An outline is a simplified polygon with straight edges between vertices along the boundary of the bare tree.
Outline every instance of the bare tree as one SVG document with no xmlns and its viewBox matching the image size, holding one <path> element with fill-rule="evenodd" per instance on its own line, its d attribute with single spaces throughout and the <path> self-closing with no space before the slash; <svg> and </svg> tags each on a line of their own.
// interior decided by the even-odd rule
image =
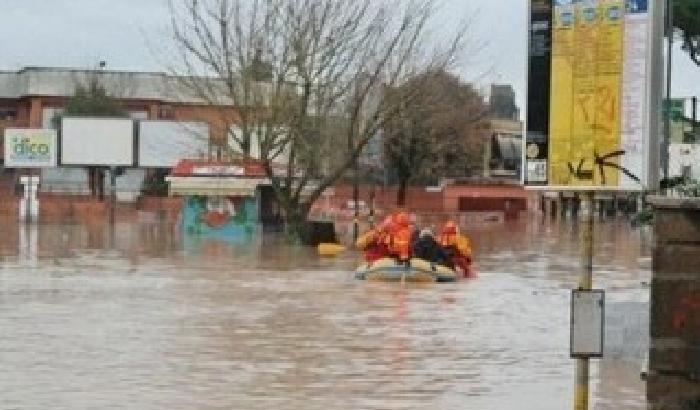
<svg viewBox="0 0 700 410">
<path fill-rule="evenodd" d="M 289 233 L 301 233 L 312 203 L 357 161 L 363 149 L 389 119 L 397 115 L 401 104 L 379 104 L 384 89 L 397 87 L 421 72 L 443 68 L 450 65 L 465 36 L 466 24 L 459 26 L 453 36 L 439 47 L 432 44 L 428 53 L 426 27 L 437 8 L 434 0 L 183 0 L 171 3 L 173 30 L 179 64 L 172 69 L 179 74 L 180 85 L 208 104 L 236 107 L 235 130 L 228 137 L 241 155 L 257 157 L 264 163 L 278 202 L 285 211 Z"/>
</svg>

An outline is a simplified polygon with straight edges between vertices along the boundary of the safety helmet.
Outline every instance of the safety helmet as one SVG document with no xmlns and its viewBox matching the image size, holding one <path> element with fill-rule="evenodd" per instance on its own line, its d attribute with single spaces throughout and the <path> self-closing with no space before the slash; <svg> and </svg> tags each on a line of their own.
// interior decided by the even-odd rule
<svg viewBox="0 0 700 410">
<path fill-rule="evenodd" d="M 389 215 L 377 226 L 378 230 L 382 231 L 386 231 L 390 229 L 392 226 L 394 222 L 393 217 Z"/>
<path fill-rule="evenodd" d="M 451 221 L 446 222 L 442 230 L 442 234 L 449 235 L 454 235 L 458 233 L 458 229 L 457 225 L 454 221 L 450 220 Z"/>
<path fill-rule="evenodd" d="M 425 228 L 420 231 L 419 238 L 435 237 L 432 230 L 428 228 Z"/>
<path fill-rule="evenodd" d="M 404 212 L 400 212 L 395 216 L 394 220 L 397 227 L 404 228 L 408 227 L 410 224 L 410 217 L 408 213 Z"/>
</svg>

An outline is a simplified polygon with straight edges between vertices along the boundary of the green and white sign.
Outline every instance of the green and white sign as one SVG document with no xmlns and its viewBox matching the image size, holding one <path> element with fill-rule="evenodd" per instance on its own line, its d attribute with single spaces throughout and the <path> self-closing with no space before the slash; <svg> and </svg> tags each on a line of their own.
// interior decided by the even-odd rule
<svg viewBox="0 0 700 410">
<path fill-rule="evenodd" d="M 57 163 L 57 134 L 55 130 L 45 129 L 6 129 L 4 137 L 5 168 L 34 168 L 55 167 Z"/>
</svg>

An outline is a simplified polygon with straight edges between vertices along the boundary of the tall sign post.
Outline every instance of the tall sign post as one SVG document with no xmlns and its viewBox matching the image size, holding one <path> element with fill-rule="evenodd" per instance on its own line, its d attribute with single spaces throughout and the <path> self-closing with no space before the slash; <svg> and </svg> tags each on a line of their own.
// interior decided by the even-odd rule
<svg viewBox="0 0 700 410">
<path fill-rule="evenodd" d="M 574 410 L 589 409 L 589 359 L 602 356 L 602 339 L 603 291 L 593 289 L 594 205 L 595 192 L 640 192 L 658 189 L 663 79 L 662 47 L 663 43 L 664 0 L 530 0 L 527 117 L 523 165 L 525 186 L 530 189 L 557 192 L 578 192 L 582 198 L 580 224 L 581 270 L 577 289 L 572 293 L 571 324 L 571 356 L 576 359 Z"/>
</svg>

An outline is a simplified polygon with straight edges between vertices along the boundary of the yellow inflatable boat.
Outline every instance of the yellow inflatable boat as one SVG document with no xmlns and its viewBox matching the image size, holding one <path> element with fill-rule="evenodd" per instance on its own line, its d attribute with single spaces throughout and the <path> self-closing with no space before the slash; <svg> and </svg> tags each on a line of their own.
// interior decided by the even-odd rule
<svg viewBox="0 0 700 410">
<path fill-rule="evenodd" d="M 425 282 L 455 282 L 458 278 L 458 273 L 454 270 L 444 266 L 433 264 L 422 259 L 415 258 L 411 259 L 409 266 L 398 264 L 393 258 L 382 258 L 370 264 L 366 263 L 357 268 L 355 275 L 356 279 L 363 280 L 388 281 Z"/>
</svg>

